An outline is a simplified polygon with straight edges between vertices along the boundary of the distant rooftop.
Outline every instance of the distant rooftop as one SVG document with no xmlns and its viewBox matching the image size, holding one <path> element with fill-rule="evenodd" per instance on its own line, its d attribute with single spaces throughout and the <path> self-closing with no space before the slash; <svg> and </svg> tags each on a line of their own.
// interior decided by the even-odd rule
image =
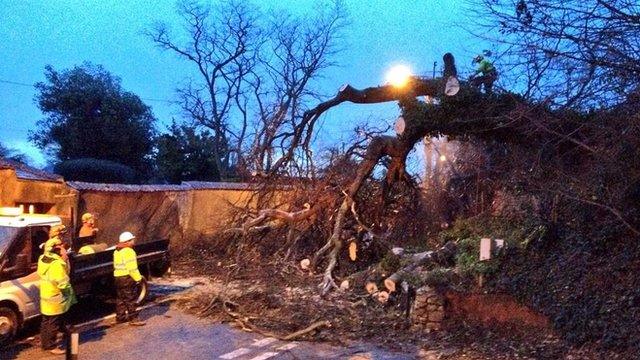
<svg viewBox="0 0 640 360">
<path fill-rule="evenodd" d="M 0 169 L 10 169 L 14 170 L 18 179 L 25 180 L 45 181 L 56 182 L 63 182 L 63 177 L 59 175 L 40 170 L 22 163 L 4 158 L 0 158 Z"/>
</svg>

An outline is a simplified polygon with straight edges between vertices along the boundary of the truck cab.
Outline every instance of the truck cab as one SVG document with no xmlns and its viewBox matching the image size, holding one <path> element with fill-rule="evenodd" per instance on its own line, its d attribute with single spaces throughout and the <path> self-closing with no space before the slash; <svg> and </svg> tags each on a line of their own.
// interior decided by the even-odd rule
<svg viewBox="0 0 640 360">
<path fill-rule="evenodd" d="M 58 216 L 33 214 L 22 214 L 22 208 L 0 208 L 0 346 L 13 338 L 20 327 L 26 320 L 39 316 L 39 277 L 36 272 L 38 259 L 42 252 L 39 246 L 47 240 L 50 227 L 56 225 L 63 224 Z"/>
<path fill-rule="evenodd" d="M 37 214 L 23 214 L 23 208 L 0 208 L 0 348 L 12 339 L 25 321 L 39 316 L 39 289 L 40 279 L 36 272 L 38 260 L 43 251 L 40 247 L 48 238 L 49 231 L 52 226 L 62 224 L 61 220 L 58 216 Z M 109 248 L 103 249 L 91 254 L 79 254 L 69 251 L 70 274 L 71 282 L 77 296 L 103 294 L 113 297 L 113 246 Z M 138 264 L 143 280 L 138 288 L 138 303 L 142 303 L 148 293 L 146 280 L 152 276 L 158 277 L 164 275 L 170 268 L 169 239 L 159 239 L 134 245 Z"/>
</svg>

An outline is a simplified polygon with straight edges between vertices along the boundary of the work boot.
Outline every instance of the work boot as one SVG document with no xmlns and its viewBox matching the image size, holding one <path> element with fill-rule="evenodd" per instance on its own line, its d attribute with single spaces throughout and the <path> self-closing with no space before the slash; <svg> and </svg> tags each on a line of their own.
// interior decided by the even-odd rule
<svg viewBox="0 0 640 360">
<path fill-rule="evenodd" d="M 138 319 L 134 319 L 134 320 L 129 321 L 129 325 L 134 326 L 142 326 L 146 325 L 146 322 Z"/>
<path fill-rule="evenodd" d="M 49 351 L 49 352 L 54 355 L 64 355 L 66 353 L 66 349 L 62 348 L 55 348 Z"/>
</svg>

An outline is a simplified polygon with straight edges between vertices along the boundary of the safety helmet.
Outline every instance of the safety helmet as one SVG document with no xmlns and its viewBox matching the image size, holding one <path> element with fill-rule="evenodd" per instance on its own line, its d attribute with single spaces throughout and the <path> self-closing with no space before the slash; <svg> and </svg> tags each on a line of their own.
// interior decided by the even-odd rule
<svg viewBox="0 0 640 360">
<path fill-rule="evenodd" d="M 65 225 L 55 225 L 51 227 L 49 231 L 49 238 L 52 238 L 57 237 L 67 232 L 67 229 Z"/>
<path fill-rule="evenodd" d="M 93 215 L 90 213 L 84 213 L 81 218 L 82 220 L 82 222 L 86 222 L 93 218 Z"/>
<path fill-rule="evenodd" d="M 119 237 L 119 243 L 124 243 L 132 240 L 136 238 L 135 237 L 131 232 L 126 231 L 126 232 L 121 233 Z"/>
<path fill-rule="evenodd" d="M 62 246 L 63 244 L 61 240 L 57 237 L 53 237 L 48 240 L 39 247 L 43 248 L 44 252 L 51 252 L 55 247 Z"/>
<path fill-rule="evenodd" d="M 473 59 L 473 63 L 480 63 L 484 58 L 485 57 L 481 54 L 479 54 Z"/>
</svg>

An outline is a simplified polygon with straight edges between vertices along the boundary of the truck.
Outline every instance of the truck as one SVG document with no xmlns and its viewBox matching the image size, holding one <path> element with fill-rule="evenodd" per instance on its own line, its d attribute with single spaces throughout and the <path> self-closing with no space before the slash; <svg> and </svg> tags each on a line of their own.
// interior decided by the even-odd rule
<svg viewBox="0 0 640 360">
<path fill-rule="evenodd" d="M 40 279 L 36 272 L 38 259 L 42 253 L 41 246 L 48 238 L 49 229 L 53 226 L 62 224 L 61 218 L 53 215 L 35 214 L 22 214 L 18 208 L 0 208 L 0 347 L 10 343 L 25 322 L 40 316 L 39 301 L 39 285 Z M 113 283 L 113 247 L 90 254 L 79 254 L 73 251 L 73 240 L 69 256 L 71 283 L 78 297 L 100 295 L 115 296 L 115 290 Z M 134 245 L 139 269 L 144 278 L 138 289 L 138 302 L 142 303 L 148 294 L 147 279 L 152 276 L 159 277 L 168 271 L 170 264 L 168 240 L 155 240 Z"/>
</svg>

